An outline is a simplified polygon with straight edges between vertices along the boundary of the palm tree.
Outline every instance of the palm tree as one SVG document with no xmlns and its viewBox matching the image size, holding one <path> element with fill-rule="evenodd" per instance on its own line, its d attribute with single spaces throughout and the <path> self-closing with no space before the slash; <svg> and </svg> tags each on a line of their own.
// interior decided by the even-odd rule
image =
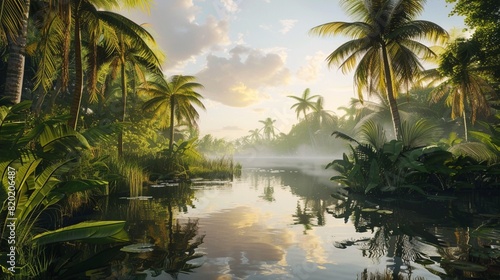
<svg viewBox="0 0 500 280">
<path fill-rule="evenodd" d="M 427 39 L 431 41 L 438 41 L 446 36 L 446 31 L 436 24 L 428 21 L 413 19 L 423 11 L 425 0 L 342 0 L 343 5 L 346 11 L 358 20 L 354 22 L 331 22 L 317 26 L 311 29 L 311 33 L 320 36 L 345 35 L 354 39 L 343 44 L 331 53 L 327 58 L 329 66 L 338 65 L 344 73 L 356 68 L 354 75 L 354 83 L 358 90 L 359 99 L 363 100 L 363 88 L 370 94 L 376 92 L 384 92 L 390 106 L 395 135 L 397 139 L 401 138 L 400 132 L 401 122 L 396 100 L 400 88 L 408 88 L 414 81 L 416 76 L 423 68 L 418 57 L 427 58 L 435 55 L 431 49 L 418 41 L 420 39 Z"/>
<path fill-rule="evenodd" d="M 314 102 L 313 112 L 310 113 L 311 117 L 311 118 L 314 122 L 314 126 L 320 129 L 324 127 L 331 128 L 333 129 L 333 127 L 337 122 L 337 118 L 332 111 L 326 110 L 325 110 L 323 106 L 324 100 L 322 96 L 318 97 L 315 103 Z"/>
<path fill-rule="evenodd" d="M 267 141 L 271 140 L 276 134 L 274 124 L 277 121 L 275 120 L 274 120 L 269 117 L 264 120 L 259 120 L 259 122 L 260 122 L 264 125 L 263 128 L 260 129 L 263 130 L 263 134 L 264 134 Z"/>
<path fill-rule="evenodd" d="M 145 76 L 147 72 L 157 74 L 161 74 L 159 57 L 151 46 L 154 46 L 154 41 L 150 34 L 140 26 L 118 14 L 109 12 L 101 12 L 102 21 L 106 22 L 110 26 L 120 25 L 120 22 L 124 22 L 123 33 L 117 34 L 118 40 L 117 45 L 114 49 L 105 59 L 107 63 L 105 70 L 110 69 L 111 76 L 116 76 L 116 72 L 120 72 L 120 77 L 122 104 L 122 109 L 120 119 L 122 123 L 126 120 L 127 97 L 129 89 L 135 91 L 135 87 L 128 84 L 128 78 L 131 78 L 134 82 L 136 77 L 141 78 L 143 83 L 146 82 Z M 123 152 L 123 135 L 121 131 L 118 136 L 118 153 L 120 157 Z M 79 109 L 75 94 L 73 106 L 73 113 L 77 113 Z M 94 84 L 88 87 L 93 90 L 97 86 Z M 93 75 L 97 75 L 96 70 L 92 70 Z M 93 83 L 97 83 L 94 79 Z M 89 93 L 93 93 L 90 89 Z"/>
<path fill-rule="evenodd" d="M 126 77 L 126 58 L 133 63 L 140 61 L 146 67 L 154 71 L 160 67 L 160 61 L 155 53 L 151 48 L 149 44 L 154 41 L 153 36 L 141 26 L 119 14 L 107 11 L 97 11 L 93 5 L 85 0 L 79 0 L 77 8 L 77 13 L 81 12 L 84 15 L 93 15 L 81 18 L 79 13 L 75 17 L 75 33 L 80 33 L 80 20 L 87 20 L 92 23 L 96 20 L 110 27 L 117 33 L 114 35 L 107 33 L 117 40 L 114 43 L 114 56 L 118 58 L 118 63 L 121 73 L 122 95 L 123 106 L 122 121 L 125 119 L 126 95 L 127 88 Z M 77 78 L 73 98 L 70 115 L 72 117 L 70 121 L 71 125 L 76 128 L 83 90 L 83 76 L 80 38 L 78 38 L 79 34 L 75 34 L 75 65 Z M 99 37 L 94 34 L 93 38 L 95 42 Z M 86 9 L 81 11 L 80 7 L 86 7 Z M 100 28 L 98 25 L 93 28 Z"/>
<path fill-rule="evenodd" d="M 156 117 L 164 116 L 161 120 L 161 126 L 166 127 L 165 116 L 170 116 L 168 125 L 169 129 L 169 150 L 173 151 L 173 145 L 174 127 L 176 123 L 184 122 L 190 126 L 197 126 L 197 121 L 199 115 L 194 105 L 202 109 L 206 109 L 201 101 L 203 97 L 195 90 L 203 88 L 201 84 L 194 82 L 195 78 L 194 76 L 173 75 L 169 81 L 162 78 L 155 82 L 149 82 L 147 87 L 141 89 L 154 95 L 154 97 L 145 102 L 143 106 L 144 110 L 153 110 Z"/>
<path fill-rule="evenodd" d="M 436 86 L 431 92 L 431 101 L 436 102 L 442 99 L 446 96 L 446 104 L 451 107 L 451 118 L 463 117 L 464 127 L 464 135 L 465 141 L 468 141 L 467 115 L 467 106 L 470 111 L 472 125 L 476 120 L 479 112 L 486 116 L 490 114 L 490 109 L 485 94 L 493 92 L 491 85 L 481 76 L 481 71 L 486 70 L 477 63 L 478 46 L 472 41 L 466 41 L 463 39 L 458 39 L 447 47 L 447 52 L 442 55 L 439 68 L 425 71 L 422 73 L 423 80 L 429 80 L 429 86 Z"/>
<path fill-rule="evenodd" d="M 4 91 L 2 95 L 8 99 L 11 103 L 16 104 L 20 102 L 21 97 L 24 73 L 25 56 L 27 39 L 28 22 L 29 14 L 30 0 L 3 0 L 0 4 L 0 40 L 8 42 L 9 54 L 7 64 L 6 78 Z"/>
<path fill-rule="evenodd" d="M 260 141 L 261 137 L 260 131 L 262 130 L 258 129 L 252 129 L 254 130 L 249 130 L 250 135 L 249 136 L 249 137 L 252 141 L 256 143 L 256 142 Z"/>
<path fill-rule="evenodd" d="M 318 97 L 318 95 L 316 95 L 310 96 L 310 89 L 306 88 L 301 97 L 295 96 L 287 96 L 294 99 L 298 102 L 291 106 L 291 108 L 295 108 L 295 110 L 297 114 L 297 119 L 298 119 L 301 112 L 303 113 L 305 119 L 306 117 L 307 111 L 308 111 L 314 108 L 314 104 L 312 100 Z"/>
<path fill-rule="evenodd" d="M 150 0 L 130 0 L 126 1 L 114 0 L 107 1 L 93 0 L 60 0 L 58 1 L 51 1 L 43 5 L 44 12 L 39 14 L 43 14 L 41 39 L 38 45 L 39 62 L 35 77 L 35 88 L 42 87 L 45 93 L 52 87 L 54 80 L 58 78 L 61 91 L 66 91 L 69 83 L 69 74 L 70 64 L 74 63 L 75 78 L 74 76 L 73 99 L 71 107 L 69 125 L 76 128 L 83 92 L 84 66 L 88 66 L 90 70 L 89 84 L 95 85 L 96 64 L 100 62 L 95 59 L 95 52 L 99 43 L 108 53 L 119 47 L 119 35 L 133 37 L 138 44 L 152 36 L 141 27 L 128 19 L 115 13 L 109 12 L 110 9 L 119 7 L 123 4 L 127 6 L 144 6 Z M 83 58 L 84 49 L 90 54 Z M 73 49 L 74 59 L 69 56 Z M 143 42 L 144 47 L 148 44 Z M 94 90 L 91 85 L 90 91 Z M 73 41 L 73 48 L 70 47 Z"/>
</svg>

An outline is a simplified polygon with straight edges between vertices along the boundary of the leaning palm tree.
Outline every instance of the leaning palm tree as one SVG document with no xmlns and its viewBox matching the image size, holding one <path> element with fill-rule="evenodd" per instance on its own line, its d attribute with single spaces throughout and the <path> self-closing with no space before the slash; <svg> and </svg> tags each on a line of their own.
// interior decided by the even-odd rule
<svg viewBox="0 0 500 280">
<path fill-rule="evenodd" d="M 463 117 L 464 127 L 464 135 L 465 141 L 468 141 L 467 110 L 467 106 L 471 115 L 471 122 L 473 125 L 479 113 L 487 116 L 491 112 L 487 101 L 485 95 L 494 91 L 491 85 L 481 76 L 481 72 L 486 69 L 478 64 L 478 60 L 475 54 L 479 53 L 475 42 L 459 39 L 447 47 L 447 51 L 442 56 L 439 68 L 427 70 L 422 73 L 422 79 L 429 81 L 429 86 L 436 86 L 431 92 L 431 101 L 436 102 L 446 97 L 446 104 L 451 107 L 451 118 Z"/>
<path fill-rule="evenodd" d="M 299 117 L 300 113 L 303 113 L 305 119 L 308 111 L 313 109 L 314 108 L 314 104 L 313 99 L 318 97 L 318 95 L 316 95 L 310 96 L 310 89 L 306 88 L 303 93 L 301 97 L 295 96 L 287 96 L 294 99 L 299 102 L 292 105 L 291 108 L 295 108 L 296 114 L 297 112 L 297 120 Z"/>
<path fill-rule="evenodd" d="M 425 0 L 343 0 L 342 3 L 346 11 L 358 21 L 352 22 L 331 22 L 317 26 L 311 29 L 310 33 L 321 36 L 345 35 L 354 39 L 343 44 L 331 53 L 327 58 L 329 66 L 338 65 L 344 73 L 355 68 L 354 79 L 354 84 L 358 91 L 359 99 L 363 101 L 363 89 L 369 94 L 377 92 L 384 92 L 390 106 L 394 132 L 397 139 L 401 138 L 400 132 L 401 122 L 396 100 L 399 90 L 403 88 L 408 89 L 417 75 L 423 68 L 418 57 L 426 58 L 435 55 L 433 51 L 417 40 L 426 39 L 436 42 L 446 38 L 447 32 L 435 23 L 422 20 L 414 20 L 423 10 Z"/>
<path fill-rule="evenodd" d="M 202 109 L 206 109 L 201 100 L 204 97 L 195 90 L 204 88 L 201 84 L 194 82 L 195 78 L 194 76 L 173 75 L 168 81 L 162 77 L 157 81 L 149 82 L 147 86 L 140 90 L 153 94 L 153 97 L 144 103 L 143 108 L 146 110 L 152 110 L 157 117 L 162 117 L 160 125 L 166 127 L 165 116 L 169 116 L 168 122 L 169 132 L 169 150 L 173 151 L 173 144 L 174 128 L 176 123 L 184 122 L 190 126 L 197 126 L 197 121 L 199 114 L 194 105 Z"/>
</svg>

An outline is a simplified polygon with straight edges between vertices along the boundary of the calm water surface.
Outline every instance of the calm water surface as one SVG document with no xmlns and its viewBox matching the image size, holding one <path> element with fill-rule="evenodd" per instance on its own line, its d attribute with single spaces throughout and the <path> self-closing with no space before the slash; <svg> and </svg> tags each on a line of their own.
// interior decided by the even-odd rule
<svg viewBox="0 0 500 280">
<path fill-rule="evenodd" d="M 498 197 L 489 201 L 478 199 L 433 201 L 356 199 L 338 194 L 333 184 L 328 179 L 331 174 L 305 172 L 294 169 L 268 168 L 249 168 L 231 182 L 200 182 L 191 186 L 186 185 L 146 189 L 144 195 L 152 197 L 144 200 L 130 199 L 107 200 L 100 203 L 101 214 L 94 218 L 113 220 L 124 219 L 128 221 L 128 231 L 133 241 L 132 246 L 111 248 L 106 254 L 109 258 L 109 265 L 93 278 L 122 279 L 244 279 L 372 279 L 383 274 L 389 279 L 400 277 L 415 279 L 475 279 L 488 276 L 499 267 L 491 266 L 486 275 L 483 266 L 457 269 L 457 265 L 450 266 L 449 261 L 460 261 L 468 267 L 472 248 L 484 248 L 491 245 L 498 246 L 498 240 L 474 238 L 470 232 L 498 213 Z"/>
</svg>

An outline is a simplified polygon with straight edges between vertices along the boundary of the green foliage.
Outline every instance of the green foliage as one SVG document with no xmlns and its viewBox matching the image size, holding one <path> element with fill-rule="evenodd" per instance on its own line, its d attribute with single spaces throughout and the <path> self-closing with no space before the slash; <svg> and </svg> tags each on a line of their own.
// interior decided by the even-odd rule
<svg viewBox="0 0 500 280">
<path fill-rule="evenodd" d="M 53 118 L 33 124 L 26 122 L 29 117 L 28 107 L 29 101 L 9 107 L 0 107 L 0 135 L 7 136 L 0 139 L 3 144 L 0 148 L 0 172 L 2 176 L 0 197 L 3 202 L 0 214 L 1 218 L 12 217 L 16 218 L 16 236 L 15 243 L 19 258 L 19 264 L 30 262 L 28 258 L 34 251 L 36 247 L 31 238 L 41 229 L 36 227 L 40 221 L 41 214 L 47 211 L 51 206 L 58 205 L 71 194 L 103 187 L 108 183 L 102 180 L 78 178 L 70 175 L 78 163 L 79 155 L 90 148 L 87 139 L 81 134 L 71 129 L 64 123 L 64 119 Z M 46 269 L 48 265 L 44 260 L 35 265 L 30 264 L 23 272 L 32 277 L 36 277 L 36 273 L 41 273 L 40 269 Z M 73 240 L 71 236 L 67 236 L 65 230 L 56 230 L 45 234 L 55 240 L 66 241 Z M 4 218 L 1 227 L 2 251 L 5 251 L 3 247 L 8 242 L 2 242 L 9 237 L 8 220 Z M 81 233 L 77 239 L 82 239 L 86 232 L 84 228 L 93 224 L 80 224 Z M 15 191 L 11 187 L 11 180 L 15 183 Z M 13 199 L 6 199 L 7 195 Z"/>
<path fill-rule="evenodd" d="M 342 159 L 333 160 L 327 167 L 339 173 L 330 179 L 349 187 L 353 192 L 372 193 L 418 193 L 423 195 L 431 193 L 449 190 L 491 188 L 496 188 L 499 183 L 500 170 L 497 164 L 491 164 L 494 160 L 488 150 L 480 143 L 463 143 L 452 146 L 448 151 L 438 146 L 429 146 L 427 135 L 432 127 L 428 125 L 429 130 L 419 127 L 424 126 L 421 122 L 411 131 L 407 132 L 409 141 L 413 146 L 406 145 L 403 141 L 392 140 L 381 144 L 376 138 L 380 138 L 380 128 L 368 121 L 362 130 L 364 134 L 363 140 L 359 142 L 347 135 L 339 132 L 332 133 L 337 137 L 356 144 L 350 146 L 351 152 L 348 156 L 345 152 Z M 419 143 L 418 138 L 425 142 Z"/>
<path fill-rule="evenodd" d="M 500 2 L 493 0 L 446 0 L 450 3 L 456 3 L 453 9 L 453 13 L 463 16 L 467 25 L 473 33 L 471 38 L 468 40 L 476 42 L 479 46 L 478 54 L 482 66 L 489 66 L 488 72 L 498 80 L 500 73 L 499 69 L 500 61 L 500 15 L 497 13 L 500 8 Z"/>
<path fill-rule="evenodd" d="M 237 164 L 234 164 L 232 158 L 220 157 L 222 158 L 218 158 L 210 159 L 204 158 L 194 163 L 190 166 L 189 173 L 190 177 L 196 178 L 217 179 L 232 179 L 234 175 L 238 176 L 241 172 L 241 165 Z"/>
<path fill-rule="evenodd" d="M 129 240 L 127 232 L 124 229 L 125 221 L 97 221 L 93 222 L 84 222 L 62 228 L 56 230 L 43 233 L 37 235 L 32 238 L 32 242 L 39 245 L 69 241 L 78 241 L 103 243 L 120 242 L 124 242 Z"/>
</svg>

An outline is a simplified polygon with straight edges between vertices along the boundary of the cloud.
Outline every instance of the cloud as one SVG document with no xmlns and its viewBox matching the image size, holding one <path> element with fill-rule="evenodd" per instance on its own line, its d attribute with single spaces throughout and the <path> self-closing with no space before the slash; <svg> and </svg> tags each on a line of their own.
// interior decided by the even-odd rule
<svg viewBox="0 0 500 280">
<path fill-rule="evenodd" d="M 295 25 L 297 22 L 297 20 L 286 19 L 284 20 L 280 20 L 280 23 L 282 27 L 280 30 L 280 33 L 285 34 L 289 32 Z"/>
<path fill-rule="evenodd" d="M 271 52 L 266 52 L 262 50 L 249 48 L 244 46 L 238 45 L 229 51 L 230 57 L 219 57 L 212 54 L 208 55 L 206 68 L 201 71 L 196 75 L 200 83 L 205 86 L 204 97 L 214 100 L 226 105 L 236 107 L 243 107 L 254 104 L 263 99 L 269 98 L 265 91 L 266 88 L 280 86 L 288 83 L 290 76 L 289 70 L 285 66 L 285 61 L 279 54 Z"/>
<path fill-rule="evenodd" d="M 212 1 L 212 4 L 215 10 L 217 15 L 219 18 L 228 19 L 234 17 L 240 10 L 240 5 L 242 0 L 220 0 L 218 1 Z"/>
<path fill-rule="evenodd" d="M 156 1 L 151 10 L 150 15 L 136 14 L 132 14 L 131 18 L 140 23 L 146 22 L 153 26 L 155 37 L 161 48 L 166 51 L 167 61 L 163 68 L 171 69 L 194 60 L 196 56 L 217 47 L 228 45 L 230 42 L 228 35 L 229 28 L 227 20 L 218 20 L 213 16 L 209 16 L 202 22 L 197 22 L 197 15 L 201 12 L 200 8 L 194 4 L 192 0 L 172 0 L 168 1 Z M 229 8 L 234 9 L 230 4 L 231 0 L 224 1 Z"/>
<path fill-rule="evenodd" d="M 317 80 L 319 76 L 321 71 L 320 70 L 323 65 L 325 62 L 326 55 L 325 53 L 321 51 L 317 51 L 313 56 L 306 56 L 306 65 L 303 66 L 298 69 L 297 73 L 297 77 L 302 80 L 309 82 Z"/>
<path fill-rule="evenodd" d="M 225 126 L 221 129 L 224 130 L 237 131 L 244 130 L 241 127 L 235 126 Z"/>
</svg>

